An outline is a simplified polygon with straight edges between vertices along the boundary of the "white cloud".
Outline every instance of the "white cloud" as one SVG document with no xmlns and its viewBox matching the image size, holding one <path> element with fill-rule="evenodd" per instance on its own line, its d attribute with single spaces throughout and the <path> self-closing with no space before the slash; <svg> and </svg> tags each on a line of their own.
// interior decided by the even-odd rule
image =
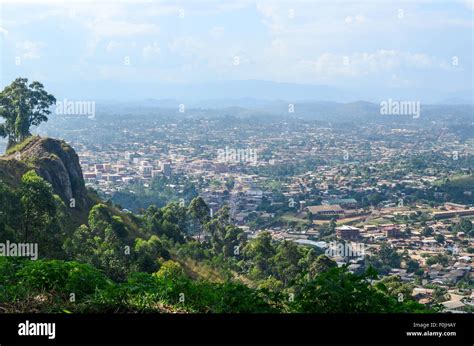
<svg viewBox="0 0 474 346">
<path fill-rule="evenodd" d="M 161 51 L 161 49 L 157 42 L 153 42 L 153 44 L 149 44 L 144 47 L 143 50 L 143 56 L 146 58 L 152 58 L 152 57 L 160 55 Z"/>
<path fill-rule="evenodd" d="M 279 8 L 274 2 L 273 4 L 266 2 L 260 2 L 258 3 L 257 4 L 257 10 L 265 16 L 265 17 L 270 18 L 276 18 Z"/>
<path fill-rule="evenodd" d="M 177 53 L 182 55 L 195 54 L 199 54 L 199 52 L 204 53 L 204 45 L 201 41 L 194 37 L 190 36 L 184 36 L 182 37 L 178 37 L 174 38 L 168 46 L 171 52 Z"/>
<path fill-rule="evenodd" d="M 112 52 L 119 48 L 121 45 L 117 41 L 111 40 L 113 41 L 109 41 L 106 47 L 106 51 L 108 52 Z"/>
<path fill-rule="evenodd" d="M 6 28 L 0 27 L 0 34 L 7 36 L 6 35 L 8 34 L 8 30 L 4 29 Z"/>
<path fill-rule="evenodd" d="M 136 23 L 124 21 L 103 20 L 97 19 L 86 24 L 86 27 L 95 34 L 95 36 L 103 38 L 104 37 L 117 37 L 115 36 L 124 37 L 137 35 L 150 34 L 155 34 L 159 33 L 159 27 L 154 24 L 140 23 Z"/>
<path fill-rule="evenodd" d="M 29 60 L 36 59 L 40 58 L 40 49 L 45 46 L 43 42 L 35 42 L 27 40 L 23 41 L 16 44 L 16 48 L 20 51 L 19 55 L 25 60 Z"/>
<path fill-rule="evenodd" d="M 358 15 L 354 16 L 348 16 L 345 18 L 345 22 L 349 24 L 352 23 L 361 23 L 365 21 L 365 17 L 361 15 Z"/>
<path fill-rule="evenodd" d="M 371 53 L 365 52 L 352 54 L 348 56 L 340 55 L 336 55 L 328 53 L 323 54 L 315 60 L 304 60 L 300 61 L 300 65 L 309 67 L 309 69 L 318 74 L 335 75 L 346 75 L 351 76 L 362 75 L 396 69 L 402 67 L 416 67 L 420 68 L 427 67 L 441 67 L 441 63 L 437 63 L 435 59 L 420 53 L 413 53 L 394 50 L 386 50 L 382 49 Z"/>
<path fill-rule="evenodd" d="M 474 0 L 464 0 L 465 5 L 468 9 L 473 10 L 474 10 Z"/>
<path fill-rule="evenodd" d="M 347 56 L 328 53 L 321 54 L 317 59 L 301 59 L 298 63 L 287 68 L 288 73 L 311 82 L 333 82 L 339 78 L 360 78 L 371 75 L 377 76 L 386 73 L 391 73 L 395 76 L 397 71 L 414 68 L 421 69 L 445 69 L 446 63 L 428 55 L 420 53 L 415 53 L 393 50 L 386 50 L 382 49 L 374 52 L 358 52 Z"/>
</svg>

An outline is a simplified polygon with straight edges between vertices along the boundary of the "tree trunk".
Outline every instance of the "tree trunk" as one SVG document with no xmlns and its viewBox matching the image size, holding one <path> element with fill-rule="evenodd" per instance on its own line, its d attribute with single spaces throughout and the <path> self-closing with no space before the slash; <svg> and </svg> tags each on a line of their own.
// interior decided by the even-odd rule
<svg viewBox="0 0 474 346">
<path fill-rule="evenodd" d="M 10 136 L 8 140 L 7 148 L 6 148 L 7 150 L 14 146 L 16 143 L 15 139 L 14 141 Z"/>
</svg>

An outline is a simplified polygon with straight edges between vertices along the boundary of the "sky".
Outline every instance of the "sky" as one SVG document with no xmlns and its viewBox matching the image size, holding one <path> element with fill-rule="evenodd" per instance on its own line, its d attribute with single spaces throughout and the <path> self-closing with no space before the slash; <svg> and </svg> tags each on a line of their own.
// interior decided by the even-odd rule
<svg viewBox="0 0 474 346">
<path fill-rule="evenodd" d="M 472 99 L 473 81 L 473 26 L 474 0 L 390 1 L 371 0 L 255 1 L 190 1 L 118 0 L 84 1 L 0 0 L 0 85 L 1 89 L 19 76 L 39 81 L 62 97 L 138 98 L 142 97 L 171 98 L 186 90 L 189 95 L 198 89 L 200 97 L 213 99 L 213 92 L 229 81 L 264 81 L 325 86 L 367 99 L 375 95 L 380 98 L 396 96 L 425 98 L 430 101 L 452 98 Z M 257 96 L 241 90 L 219 96 Z M 211 85 L 207 94 L 202 90 Z M 193 85 L 196 89 L 183 87 Z"/>
</svg>

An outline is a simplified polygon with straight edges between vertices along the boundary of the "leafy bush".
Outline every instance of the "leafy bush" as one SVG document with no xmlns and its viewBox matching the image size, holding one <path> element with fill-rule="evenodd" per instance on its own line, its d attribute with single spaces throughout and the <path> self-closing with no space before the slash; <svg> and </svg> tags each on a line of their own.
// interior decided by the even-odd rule
<svg viewBox="0 0 474 346">
<path fill-rule="evenodd" d="M 38 291 L 51 291 L 64 294 L 74 293 L 79 298 L 92 293 L 97 289 L 105 288 L 109 283 L 106 277 L 100 272 L 92 266 L 75 262 L 68 262 L 57 260 L 44 261 L 44 260 L 33 261 L 25 262 L 24 266 L 17 273 L 18 280 L 18 285 L 27 287 L 29 290 Z"/>
<path fill-rule="evenodd" d="M 346 266 L 339 268 L 333 268 L 319 275 L 313 280 L 303 285 L 301 289 L 294 298 L 294 302 L 291 307 L 294 312 L 314 313 L 382 313 L 405 312 L 421 312 L 425 309 L 421 304 L 412 301 L 400 302 L 395 298 L 388 295 L 371 285 L 370 280 L 376 278 L 376 274 L 372 269 L 363 275 L 356 275 L 348 272 Z"/>
</svg>

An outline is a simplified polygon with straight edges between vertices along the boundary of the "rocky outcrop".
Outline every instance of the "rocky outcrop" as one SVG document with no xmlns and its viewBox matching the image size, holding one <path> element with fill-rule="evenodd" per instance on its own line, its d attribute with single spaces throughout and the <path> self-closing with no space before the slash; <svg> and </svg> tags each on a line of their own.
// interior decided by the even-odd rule
<svg viewBox="0 0 474 346">
<path fill-rule="evenodd" d="M 74 198 L 75 208 L 87 208 L 87 193 L 78 156 L 72 147 L 63 141 L 50 138 L 35 137 L 27 142 L 21 149 L 9 155 L 4 159 L 21 161 L 29 167 L 33 168 L 40 176 L 51 184 L 55 194 L 61 197 L 68 207 Z"/>
</svg>

